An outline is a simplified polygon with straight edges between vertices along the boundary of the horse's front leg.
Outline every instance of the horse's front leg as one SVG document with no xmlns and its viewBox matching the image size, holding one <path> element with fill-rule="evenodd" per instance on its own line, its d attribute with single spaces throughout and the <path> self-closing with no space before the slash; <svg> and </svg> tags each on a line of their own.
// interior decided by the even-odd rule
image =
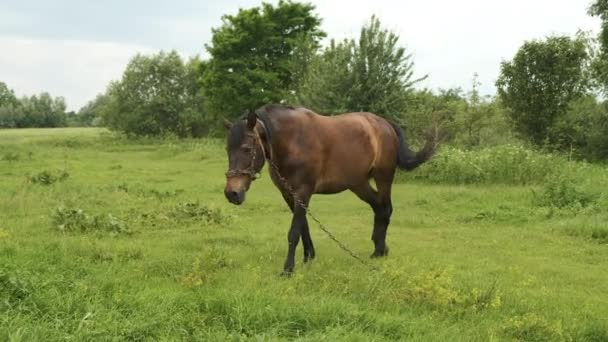
<svg viewBox="0 0 608 342">
<path fill-rule="evenodd" d="M 301 197 L 301 202 L 296 199 L 296 202 L 293 209 L 293 214 L 291 226 L 288 235 L 288 251 L 282 275 L 291 275 L 295 265 L 295 254 L 298 243 L 307 226 L 306 215 L 306 211 L 305 207 L 309 204 L 310 195 Z"/>
<path fill-rule="evenodd" d="M 310 234 L 308 222 L 306 216 L 304 218 L 304 224 L 302 227 L 302 232 L 301 232 L 304 251 L 304 263 L 306 263 L 310 261 L 315 258 L 315 251 L 311 236 Z"/>
</svg>

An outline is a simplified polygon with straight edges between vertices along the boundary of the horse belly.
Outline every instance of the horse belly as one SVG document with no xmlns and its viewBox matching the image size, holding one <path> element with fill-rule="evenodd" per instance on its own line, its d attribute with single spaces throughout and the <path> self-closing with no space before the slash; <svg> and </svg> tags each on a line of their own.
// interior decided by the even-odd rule
<svg viewBox="0 0 608 342">
<path fill-rule="evenodd" d="M 333 183 L 318 184 L 315 188 L 315 193 L 320 194 L 334 194 L 339 193 L 348 189 L 349 187 L 348 185 L 332 182 Z"/>
<path fill-rule="evenodd" d="M 361 166 L 357 167 L 354 165 L 344 165 L 338 169 L 334 168 L 325 171 L 320 179 L 317 180 L 315 188 L 315 193 L 324 194 L 335 194 L 349 189 L 360 184 L 369 179 L 369 168 Z"/>
</svg>

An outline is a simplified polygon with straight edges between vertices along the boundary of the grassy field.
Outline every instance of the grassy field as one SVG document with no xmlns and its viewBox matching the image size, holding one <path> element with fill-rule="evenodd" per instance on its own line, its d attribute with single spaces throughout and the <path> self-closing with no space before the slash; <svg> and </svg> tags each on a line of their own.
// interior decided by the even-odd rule
<svg viewBox="0 0 608 342">
<path fill-rule="evenodd" d="M 380 270 L 373 271 L 353 260 L 311 222 L 317 257 L 311 264 L 302 265 L 302 252 L 299 248 L 295 275 L 288 279 L 279 277 L 286 251 L 287 232 L 291 215 L 266 173 L 253 186 L 243 207 L 230 206 L 223 196 L 225 157 L 221 140 L 156 141 L 149 140 L 127 141 L 99 129 L 0 130 L 0 340 L 18 341 L 99 340 L 233 340 L 378 341 L 397 340 L 420 341 L 608 341 L 608 213 L 594 196 L 597 205 L 539 206 L 533 194 L 543 192 L 543 185 L 450 185 L 403 177 L 393 190 L 394 213 L 387 239 L 392 251 L 388 258 L 368 261 Z M 311 211 L 340 239 L 364 259 L 372 252 L 372 211 L 349 192 L 338 195 L 312 197 Z M 580 171 L 592 190 L 605 191 L 607 169 L 597 166 Z M 576 196 L 567 191 L 557 192 L 558 196 Z"/>
</svg>

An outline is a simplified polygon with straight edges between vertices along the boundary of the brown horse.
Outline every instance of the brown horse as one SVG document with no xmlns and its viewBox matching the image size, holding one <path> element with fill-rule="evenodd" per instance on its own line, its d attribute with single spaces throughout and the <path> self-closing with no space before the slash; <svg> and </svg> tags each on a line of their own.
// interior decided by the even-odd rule
<svg viewBox="0 0 608 342">
<path fill-rule="evenodd" d="M 430 158 L 435 151 L 438 143 L 437 135 L 429 136 L 424 147 L 417 154 L 410 149 L 404 139 L 404 134 L 400 127 L 374 114 L 362 112 L 344 114 L 331 117 L 319 115 L 307 109 L 273 104 L 248 113 L 235 123 L 226 122 L 229 169 L 226 175 L 225 197 L 232 203 L 239 205 L 245 201 L 245 195 L 256 175 L 263 167 L 266 159 L 270 162 L 269 173 L 274 184 L 279 190 L 293 213 L 292 223 L 288 235 L 288 252 L 283 271 L 287 275 L 293 271 L 296 246 L 302 237 L 305 263 L 316 256 L 311 238 L 305 210 L 313 194 L 334 194 L 348 189 L 370 205 L 374 212 L 373 240 L 375 247 L 372 257 L 387 256 L 388 248 L 385 242 L 387 230 L 392 212 L 391 189 L 396 167 L 407 170 L 412 170 Z M 374 179 L 377 190 L 370 185 L 370 179 Z"/>
</svg>

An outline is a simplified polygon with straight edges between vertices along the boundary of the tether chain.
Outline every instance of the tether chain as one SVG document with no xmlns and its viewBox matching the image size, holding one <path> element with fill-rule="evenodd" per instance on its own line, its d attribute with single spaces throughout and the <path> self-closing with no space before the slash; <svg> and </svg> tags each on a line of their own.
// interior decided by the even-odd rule
<svg viewBox="0 0 608 342">
<path fill-rule="evenodd" d="M 271 160 L 267 159 L 270 165 L 272 166 L 283 185 L 286 189 L 293 197 L 296 202 L 304 209 L 306 214 L 312 218 L 314 222 L 316 222 L 320 229 L 326 233 L 328 237 L 336 243 L 341 249 L 347 253 L 353 258 L 359 261 L 360 263 L 369 268 L 376 271 L 379 270 L 377 267 L 371 265 L 357 255 L 345 245 L 341 242 L 323 225 L 321 221 L 314 216 L 308 207 L 296 194 L 291 187 L 287 181 L 280 173 L 275 163 Z"/>
</svg>

